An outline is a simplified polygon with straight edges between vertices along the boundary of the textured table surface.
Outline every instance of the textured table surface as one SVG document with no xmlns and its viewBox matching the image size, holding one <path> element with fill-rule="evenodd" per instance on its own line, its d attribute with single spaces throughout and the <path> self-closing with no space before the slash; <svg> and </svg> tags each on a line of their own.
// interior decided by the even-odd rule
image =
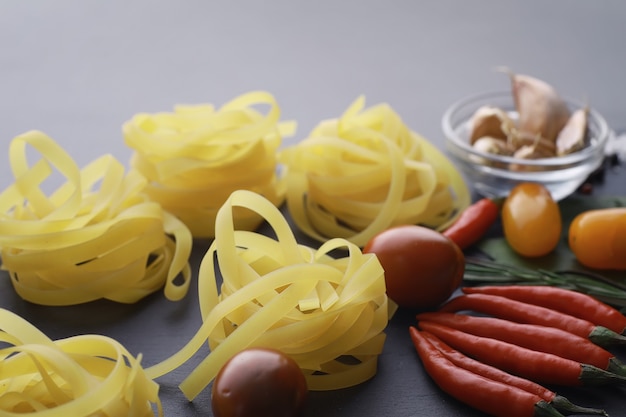
<svg viewBox="0 0 626 417">
<path fill-rule="evenodd" d="M 442 148 L 441 115 L 453 101 L 473 93 L 508 88 L 508 79 L 492 69 L 503 64 L 518 72 L 532 74 L 553 84 L 563 95 L 588 101 L 616 130 L 626 128 L 626 45 L 626 3 L 621 1 L 541 0 L 507 2 L 448 0 L 434 2 L 365 0 L 298 2 L 284 0 L 223 2 L 146 0 L 94 2 L 60 0 L 56 2 L 7 0 L 0 2 L 0 190 L 12 182 L 7 156 L 8 143 L 13 137 L 30 129 L 43 130 L 68 150 L 81 166 L 107 152 L 126 162 L 131 153 L 122 140 L 121 125 L 138 112 L 169 111 L 176 103 L 223 103 L 241 93 L 262 88 L 274 94 L 282 109 L 282 119 L 298 121 L 298 133 L 284 144 L 301 140 L 321 120 L 338 116 L 358 95 L 365 94 L 369 104 L 388 102 L 412 128 Z M 6 273 L 0 270 L 0 305 L 28 319 L 54 339 L 84 333 L 101 333 L 115 338 L 135 354 L 142 352 L 145 365 L 157 363 L 177 350 L 194 334 L 201 321 L 194 285 L 185 300 L 173 303 L 157 293 L 132 306 L 98 302 L 73 307 L 51 308 L 28 304 L 15 295 Z M 388 326 L 388 337 L 375 379 L 346 390 L 312 394 L 305 416 L 482 416 L 439 391 L 422 369 L 406 331 L 413 322 L 413 312 L 399 311 Z M 176 387 L 206 352 L 201 352 L 194 360 L 159 380 L 166 416 L 211 416 L 208 390 L 190 404 Z M 562 392 L 577 403 L 606 407 L 612 416 L 626 416 L 626 402 L 623 389 L 610 388 L 599 390 L 569 390 Z M 624 166 L 608 173 L 606 183 L 597 187 L 597 193 L 626 195 Z M 210 242 L 196 241 L 191 264 L 195 272 Z"/>
</svg>

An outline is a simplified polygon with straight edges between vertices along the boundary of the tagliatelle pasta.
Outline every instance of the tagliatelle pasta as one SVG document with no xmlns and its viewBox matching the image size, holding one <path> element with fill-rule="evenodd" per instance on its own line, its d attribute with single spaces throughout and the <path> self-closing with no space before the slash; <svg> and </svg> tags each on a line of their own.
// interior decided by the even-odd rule
<svg viewBox="0 0 626 417">
<path fill-rule="evenodd" d="M 3 269 L 8 270 L 14 288 L 21 297 L 33 303 L 45 305 L 71 305 L 104 298 L 123 303 L 133 303 L 162 287 L 170 300 L 180 300 L 187 292 L 191 274 L 188 262 L 191 251 L 192 237 L 185 225 L 154 202 L 150 201 L 143 192 L 146 185 L 145 179 L 131 172 L 126 176 L 123 165 L 110 155 L 102 156 L 81 169 L 57 143 L 41 132 L 31 131 L 13 139 L 9 148 L 9 157 L 15 181 L 0 194 L 0 253 Z M 46 194 L 46 180 L 53 177 L 60 174 L 62 182 L 52 193 Z M 29 145 L 42 157 L 30 166 L 27 155 Z"/>
<path fill-rule="evenodd" d="M 383 348 L 390 307 L 386 294 L 383 269 L 375 255 L 362 253 L 358 247 L 343 239 L 330 239 L 317 250 L 298 244 L 287 222 L 278 209 L 267 199 L 251 191 L 239 190 L 232 193 L 217 214 L 215 239 L 203 259 L 199 274 L 199 294 L 203 325 L 185 347 L 166 360 L 147 369 L 147 374 L 154 378 L 169 372 L 187 361 L 208 340 L 212 351 L 179 386 L 190 400 L 207 386 L 230 357 L 245 348 L 259 346 L 276 348 L 293 357 L 304 371 L 310 390 L 331 390 L 355 385 L 372 377 L 377 369 L 377 359 Z M 233 212 L 237 207 L 253 210 L 264 218 L 274 230 L 276 238 L 249 231 L 236 230 Z M 336 249 L 346 249 L 347 257 L 334 259 L 329 253 Z M 215 273 L 216 261 L 223 278 L 220 291 Z"/>
<path fill-rule="evenodd" d="M 159 385 L 147 377 L 140 364 L 141 356 L 135 358 L 118 342 L 108 337 L 96 335 L 83 335 L 52 341 L 26 320 L 4 309 L 0 309 L 0 415 L 7 417 L 34 415 L 41 417 L 121 417 L 145 417 L 163 414 L 158 394 Z"/>
<path fill-rule="evenodd" d="M 392 226 L 403 224 L 419 224 L 442 230 L 453 222 L 461 211 L 470 204 L 469 191 L 461 175 L 450 161 L 434 146 L 421 136 L 409 129 L 388 105 L 383 104 L 365 109 L 365 100 L 360 96 L 339 118 L 321 122 L 306 139 L 279 152 L 279 161 L 287 166 L 287 205 L 295 224 L 306 234 L 322 242 L 333 237 L 345 238 L 362 248 L 376 234 Z"/>
<path fill-rule="evenodd" d="M 278 207 L 284 201 L 285 191 L 284 180 L 277 174 L 276 153 L 283 135 L 292 134 L 295 127 L 294 123 L 279 123 L 280 109 L 274 97 L 266 92 L 257 91 L 248 93 L 235 98 L 216 110 L 212 105 L 176 106 L 173 113 L 137 114 L 123 126 L 125 141 L 135 151 L 131 161 L 132 167 L 148 180 L 146 192 L 152 200 L 158 202 L 169 212 L 181 219 L 189 228 L 195 237 L 213 237 L 216 213 L 233 190 L 246 189 L 263 195 Z M 239 210 L 234 218 L 239 229 L 253 230 L 260 224 L 261 218 L 247 211 Z M 267 114 L 262 113 L 253 106 L 269 106 Z"/>
</svg>

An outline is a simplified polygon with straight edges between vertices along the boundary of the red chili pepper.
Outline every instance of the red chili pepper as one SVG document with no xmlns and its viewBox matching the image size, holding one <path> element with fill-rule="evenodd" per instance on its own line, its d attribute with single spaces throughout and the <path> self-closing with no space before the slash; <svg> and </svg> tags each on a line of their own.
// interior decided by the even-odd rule
<svg viewBox="0 0 626 417">
<path fill-rule="evenodd" d="M 417 318 L 420 322 L 427 321 L 443 325 L 478 336 L 491 338 L 514 344 L 526 348 L 542 352 L 549 353 L 626 376 L 626 369 L 619 359 L 611 353 L 587 339 L 561 329 L 538 325 L 518 323 L 494 317 L 480 317 L 458 314 L 438 312 L 417 314 Z"/>
<path fill-rule="evenodd" d="M 621 345 L 626 344 L 626 337 L 604 327 L 596 325 L 586 320 L 548 308 L 526 303 L 495 295 L 485 294 L 466 294 L 454 298 L 447 302 L 438 309 L 442 312 L 456 312 L 466 310 L 470 310 L 521 323 L 535 324 L 559 328 L 590 340 L 600 346 Z"/>
<path fill-rule="evenodd" d="M 424 331 L 420 333 L 426 339 L 449 360 L 455 365 L 467 370 L 495 381 L 503 383 L 507 385 L 519 388 L 533 394 L 537 395 L 563 413 L 567 415 L 571 414 L 608 415 L 604 410 L 578 406 L 572 403 L 566 398 L 532 381 L 511 374 L 489 365 L 485 364 L 467 356 L 451 347 L 429 332 Z"/>
<path fill-rule="evenodd" d="M 483 198 L 466 208 L 455 222 L 447 229 L 442 233 L 456 243 L 461 249 L 465 249 L 475 243 L 484 236 L 488 229 L 492 226 L 499 216 L 500 208 L 499 204 L 488 198 Z"/>
<path fill-rule="evenodd" d="M 451 362 L 425 338 L 417 328 L 411 326 L 409 330 L 413 343 L 426 371 L 441 389 L 458 400 L 476 409 L 497 417 L 516 417 L 563 416 L 557 410 L 539 396 L 516 387 L 510 386 L 476 374 L 467 370 L 456 366 Z"/>
<path fill-rule="evenodd" d="M 445 326 L 430 322 L 420 322 L 419 327 L 424 331 L 430 332 L 452 347 L 482 362 L 518 376 L 540 383 L 567 386 L 600 385 L 605 384 L 626 383 L 626 377 L 609 372 L 590 365 L 581 363 L 555 355 L 536 351 L 498 340 L 474 335 Z"/>
<path fill-rule="evenodd" d="M 469 294 L 478 293 L 500 295 L 508 298 L 557 310 L 589 321 L 599 326 L 603 326 L 617 333 L 624 334 L 626 327 L 626 316 L 616 309 L 589 295 L 561 288 L 549 286 L 503 285 L 497 286 L 465 287 L 462 291 Z"/>
</svg>

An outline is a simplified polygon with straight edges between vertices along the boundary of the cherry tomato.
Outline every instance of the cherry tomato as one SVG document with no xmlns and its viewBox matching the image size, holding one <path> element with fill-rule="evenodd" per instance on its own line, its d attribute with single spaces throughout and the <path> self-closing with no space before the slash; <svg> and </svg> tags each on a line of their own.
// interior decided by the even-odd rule
<svg viewBox="0 0 626 417">
<path fill-rule="evenodd" d="M 570 248 L 580 263 L 590 268 L 597 269 L 607 269 L 626 270 L 626 208 L 608 208 L 587 211 L 578 215 L 570 225 L 568 239 Z"/>
<path fill-rule="evenodd" d="M 465 262 L 463 253 L 457 245 L 451 240 L 437 231 L 424 227 L 413 225 L 408 225 L 391 228 L 380 233 L 371 239 L 364 248 L 364 253 L 375 253 L 384 269 L 387 295 L 401 307 L 425 310 L 435 308 L 450 297 L 453 292 L 460 286 L 463 278 Z"/>
<path fill-rule="evenodd" d="M 522 183 L 512 189 L 504 202 L 501 215 L 504 235 L 508 243 L 515 252 L 526 257 L 537 257 L 545 255 L 555 249 L 560 239 L 562 228 L 562 221 L 559 206 L 553 199 L 550 193 L 543 185 L 534 183 Z"/>
<path fill-rule="evenodd" d="M 278 350 L 265 348 L 249 348 L 238 353 L 225 363 L 213 383 L 211 400 L 214 417 L 297 417 L 301 412 L 308 394 L 307 384 L 303 373 L 296 362 L 291 358 Z"/>
</svg>

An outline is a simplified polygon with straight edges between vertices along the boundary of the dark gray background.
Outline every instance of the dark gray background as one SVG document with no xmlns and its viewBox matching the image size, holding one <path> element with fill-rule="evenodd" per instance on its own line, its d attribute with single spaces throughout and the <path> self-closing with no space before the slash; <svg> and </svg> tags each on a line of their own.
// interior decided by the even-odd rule
<svg viewBox="0 0 626 417">
<path fill-rule="evenodd" d="M 126 163 L 131 155 L 121 136 L 121 124 L 139 112 L 169 111 L 174 104 L 208 102 L 219 105 L 241 93 L 260 88 L 272 92 L 283 109 L 283 118 L 298 121 L 298 134 L 284 143 L 301 140 L 319 120 L 338 116 L 357 95 L 365 94 L 369 104 L 388 102 L 412 128 L 442 146 L 440 118 L 447 106 L 457 99 L 481 91 L 508 88 L 508 79 L 492 69 L 501 65 L 542 78 L 555 86 L 563 95 L 587 101 L 617 130 L 625 128 L 626 3 L 622 1 L 543 0 L 503 2 L 481 1 L 261 1 L 36 1 L 0 0 L 0 189 L 12 182 L 6 152 L 11 138 L 30 129 L 43 130 L 68 150 L 81 166 L 106 152 Z M 31 305 L 16 297 L 5 273 L 0 272 L 0 307 L 10 309 L 30 320 L 55 339 L 80 333 L 104 333 L 117 339 L 135 354 L 142 352 L 146 366 L 160 361 L 181 347 L 200 324 L 195 287 L 181 303 L 168 302 L 158 293 L 131 307 L 102 302 L 82 306 L 52 309 Z M 434 387 L 418 362 L 405 328 L 413 321 L 411 312 L 400 312 L 390 324 L 386 349 L 380 360 L 379 374 L 372 380 L 355 388 L 335 392 L 313 393 L 306 416 L 481 416 L 451 399 Z M 176 387 L 195 364 L 191 363 L 159 380 L 166 416 L 211 415 L 208 390 L 189 404 Z M 568 397 L 580 403 L 605 406 L 612 416 L 626 416 L 623 389 L 567 390 Z M 603 191 L 624 194 L 624 184 L 613 174 Z M 192 262 L 195 269 L 210 242 L 197 241 Z"/>
</svg>

